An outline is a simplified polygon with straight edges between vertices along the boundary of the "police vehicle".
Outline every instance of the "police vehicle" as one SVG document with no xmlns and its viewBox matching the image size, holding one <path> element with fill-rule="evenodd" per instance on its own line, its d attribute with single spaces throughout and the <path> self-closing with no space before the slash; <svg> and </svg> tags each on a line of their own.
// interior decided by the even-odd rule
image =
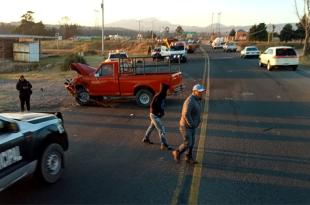
<svg viewBox="0 0 310 205">
<path fill-rule="evenodd" d="M 63 125 L 63 119 L 60 112 L 54 113 L 32 113 L 0 113 L 0 191 L 26 176 L 33 174 L 42 180 L 47 183 L 54 183 L 59 180 L 59 179 L 63 173 L 65 165 L 65 158 L 64 151 L 68 150 L 68 137 Z"/>
</svg>

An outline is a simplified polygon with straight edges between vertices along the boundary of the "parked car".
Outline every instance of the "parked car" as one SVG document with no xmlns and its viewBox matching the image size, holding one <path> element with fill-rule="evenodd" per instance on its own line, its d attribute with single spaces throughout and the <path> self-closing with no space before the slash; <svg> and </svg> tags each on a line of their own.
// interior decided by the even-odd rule
<svg viewBox="0 0 310 205">
<path fill-rule="evenodd" d="M 42 180 L 47 183 L 54 183 L 59 180 L 63 173 L 65 165 L 65 159 L 64 151 L 68 150 L 68 138 L 64 127 L 62 115 L 58 112 L 53 114 L 49 113 L 1 113 L 0 116 L 0 191 L 4 189 L 19 180 L 31 174 L 33 174 Z"/>
<path fill-rule="evenodd" d="M 269 71 L 273 68 L 281 66 L 292 67 L 293 71 L 297 69 L 299 64 L 299 59 L 297 55 L 297 53 L 294 48 L 285 46 L 281 46 L 279 47 L 272 47 L 268 48 L 265 52 L 260 55 L 259 60 L 259 66 L 261 67 L 266 66 Z"/>
<path fill-rule="evenodd" d="M 260 53 L 259 49 L 255 46 L 247 46 L 242 50 L 241 50 L 240 54 L 241 58 L 254 57 L 258 58 L 260 54 Z"/>
<path fill-rule="evenodd" d="M 165 46 L 159 46 L 161 47 L 157 47 L 152 50 L 151 55 L 153 59 L 153 61 L 157 60 L 161 60 L 159 59 L 163 60 L 165 57 L 169 57 L 170 55 L 169 48 Z"/>
<path fill-rule="evenodd" d="M 87 65 L 76 63 L 71 64 L 71 69 L 76 71 L 79 74 L 74 79 L 65 83 L 66 88 L 75 98 L 80 105 L 86 105 L 95 100 L 95 102 L 106 97 L 109 98 L 135 98 L 138 105 L 148 107 L 155 93 L 159 92 L 161 83 L 169 84 L 169 94 L 177 93 L 181 91 L 183 87 L 182 80 L 179 64 L 174 66 L 179 68 L 178 70 L 173 70 L 172 65 L 166 65 L 149 64 L 153 61 L 146 58 L 132 58 L 130 59 L 125 59 L 117 61 L 103 62 L 98 68 L 94 68 Z"/>
<path fill-rule="evenodd" d="M 224 52 L 236 52 L 237 50 L 237 44 L 234 42 L 228 42 L 224 44 L 223 48 Z"/>
<path fill-rule="evenodd" d="M 109 51 L 108 57 L 105 61 L 107 62 L 112 61 L 118 61 L 120 59 L 126 59 L 128 58 L 128 54 L 126 52 L 122 51 L 123 52 L 117 51 L 111 51 L 110 53 Z"/>
<path fill-rule="evenodd" d="M 223 37 L 218 37 L 216 38 L 215 38 L 213 42 L 211 44 L 212 48 L 215 49 L 222 49 L 224 45 L 225 44 L 224 39 Z"/>
</svg>

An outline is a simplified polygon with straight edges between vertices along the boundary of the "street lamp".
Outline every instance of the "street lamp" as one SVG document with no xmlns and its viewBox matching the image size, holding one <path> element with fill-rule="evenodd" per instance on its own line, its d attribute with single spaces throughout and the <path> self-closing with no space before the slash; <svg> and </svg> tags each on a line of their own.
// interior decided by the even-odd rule
<svg viewBox="0 0 310 205">
<path fill-rule="evenodd" d="M 101 6 L 102 12 L 102 54 L 104 57 L 104 0 L 102 0 Z"/>
</svg>

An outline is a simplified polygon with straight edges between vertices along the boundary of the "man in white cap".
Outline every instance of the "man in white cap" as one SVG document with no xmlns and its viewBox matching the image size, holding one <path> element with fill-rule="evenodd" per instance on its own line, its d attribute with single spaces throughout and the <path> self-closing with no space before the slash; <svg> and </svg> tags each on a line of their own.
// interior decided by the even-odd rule
<svg viewBox="0 0 310 205">
<path fill-rule="evenodd" d="M 185 101 L 183 105 L 182 110 L 181 118 L 179 124 L 179 129 L 181 134 L 183 138 L 183 142 L 177 149 L 172 152 L 172 155 L 175 161 L 178 162 L 180 161 L 180 155 L 184 152 L 186 152 L 185 160 L 187 163 L 194 164 L 198 162 L 193 159 L 192 153 L 195 142 L 195 136 L 196 130 L 199 125 L 201 121 L 201 115 L 202 109 L 201 102 L 203 94 L 206 90 L 201 84 L 197 84 L 192 88 L 192 93 Z"/>
</svg>

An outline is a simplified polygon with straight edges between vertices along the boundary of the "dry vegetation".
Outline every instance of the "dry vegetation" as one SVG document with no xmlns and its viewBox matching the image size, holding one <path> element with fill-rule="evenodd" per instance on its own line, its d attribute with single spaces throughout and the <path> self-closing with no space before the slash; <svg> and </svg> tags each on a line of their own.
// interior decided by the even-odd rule
<svg viewBox="0 0 310 205">
<path fill-rule="evenodd" d="M 86 54 L 101 54 L 101 40 L 84 41 L 80 41 L 64 40 L 59 42 L 55 41 L 43 41 L 42 44 L 43 53 L 48 54 L 56 54 L 63 55 L 71 53 L 83 52 Z M 116 40 L 114 41 L 110 40 L 106 40 L 104 46 L 105 44 L 105 55 L 111 50 L 122 50 L 126 51 L 130 54 L 135 55 L 143 55 L 147 54 L 148 48 L 153 43 L 150 41 L 144 41 L 140 42 L 135 40 Z M 56 47 L 58 43 L 58 48 Z"/>
</svg>

